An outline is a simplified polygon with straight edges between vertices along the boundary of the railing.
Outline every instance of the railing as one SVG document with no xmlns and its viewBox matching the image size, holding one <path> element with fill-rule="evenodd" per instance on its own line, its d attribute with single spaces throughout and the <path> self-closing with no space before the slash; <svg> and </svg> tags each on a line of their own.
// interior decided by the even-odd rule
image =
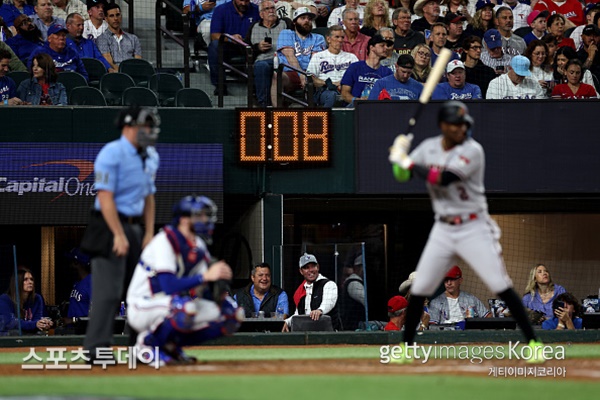
<svg viewBox="0 0 600 400">
<path fill-rule="evenodd" d="M 129 10 L 128 11 L 128 32 L 133 34 L 134 32 L 134 1 L 132 0 L 123 0 L 128 6 Z M 111 1 L 112 4 L 115 1 Z"/>
<path fill-rule="evenodd" d="M 299 104 L 305 107 L 315 107 L 314 96 L 314 82 L 311 74 L 284 63 L 279 63 L 277 70 L 277 107 L 280 108 L 284 106 L 284 98 L 294 103 Z M 291 95 L 284 92 L 283 87 L 282 76 L 284 66 L 306 77 L 306 82 L 304 90 L 306 93 L 306 101 L 301 100 Z"/>
<path fill-rule="evenodd" d="M 247 79 L 247 107 L 252 107 L 254 86 L 253 63 L 253 53 L 251 45 L 240 40 L 229 34 L 222 34 L 219 39 L 218 50 L 218 83 L 217 87 L 218 101 L 218 107 L 222 108 L 224 104 L 223 99 L 226 75 L 226 69 L 230 69 L 234 73 Z M 226 37 L 228 39 L 228 43 L 241 47 L 244 51 L 244 64 L 245 72 L 237 68 L 232 64 L 225 62 L 224 51 L 224 45 Z"/>
<path fill-rule="evenodd" d="M 190 29 L 190 18 L 189 14 L 183 12 L 183 10 L 172 3 L 168 0 L 157 0 L 155 8 L 155 28 L 156 60 L 157 68 L 162 68 L 162 35 L 163 33 L 183 48 L 184 83 L 185 88 L 190 88 L 190 69 L 189 65 L 190 55 L 189 37 Z M 172 33 L 172 31 L 161 25 L 161 17 L 163 13 L 163 5 L 181 14 L 183 21 L 183 38 L 180 38 Z"/>
</svg>

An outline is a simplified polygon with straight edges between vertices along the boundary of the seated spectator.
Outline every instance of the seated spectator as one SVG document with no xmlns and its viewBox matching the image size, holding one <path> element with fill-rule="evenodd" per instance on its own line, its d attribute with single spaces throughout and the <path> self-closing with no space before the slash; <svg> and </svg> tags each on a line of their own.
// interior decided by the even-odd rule
<svg viewBox="0 0 600 400">
<path fill-rule="evenodd" d="M 392 46 L 386 45 L 386 58 L 381 61 L 380 65 L 390 68 L 394 73 L 396 68 L 396 63 L 399 57 L 399 53 L 394 52 L 393 44 Z M 384 27 L 379 30 L 377 34 L 381 36 L 388 41 L 394 41 L 394 32 L 392 28 Z"/>
<path fill-rule="evenodd" d="M 80 15 L 85 19 L 89 19 L 87 12 L 87 6 L 80 0 L 52 0 L 53 4 L 53 14 L 56 18 L 60 18 L 66 22 L 66 20 L 69 14 L 76 13 Z"/>
<path fill-rule="evenodd" d="M 10 2 L 4 2 L 0 7 L 0 17 L 2 17 L 5 23 L 11 30 L 13 34 L 17 34 L 16 27 L 14 27 L 14 22 L 17 17 L 23 15 L 27 16 L 35 14 L 35 10 L 34 7 L 27 3 L 26 0 L 13 0 Z"/>
<path fill-rule="evenodd" d="M 523 54 L 526 47 L 525 41 L 520 36 L 513 34 L 514 18 L 512 10 L 508 7 L 502 6 L 495 11 L 495 21 L 497 26 L 497 30 L 501 36 L 503 50 L 504 54 L 508 55 L 512 57 Z"/>
<path fill-rule="evenodd" d="M 411 55 L 415 61 L 415 65 L 412 74 L 412 78 L 418 82 L 425 83 L 431 71 L 431 50 L 429 46 L 425 44 L 419 44 L 412 50 Z"/>
<path fill-rule="evenodd" d="M 315 23 L 317 27 L 327 27 L 328 20 L 331 12 L 334 7 L 334 0 L 320 0 L 319 2 L 315 2 L 316 8 L 316 14 Z"/>
<path fill-rule="evenodd" d="M 335 25 L 329 28 L 326 38 L 328 48 L 320 52 L 313 54 L 307 68 L 307 72 L 312 74 L 314 84 L 317 89 L 315 93 L 315 100 L 318 105 L 329 108 L 333 107 L 341 90 L 341 80 L 344 74 L 351 64 L 358 61 L 356 55 L 342 50 L 342 43 L 344 39 L 344 35 L 343 28 L 338 25 Z"/>
<path fill-rule="evenodd" d="M 534 40 L 541 40 L 546 34 L 548 11 L 542 11 L 542 12 L 535 10 L 530 13 L 527 18 L 527 24 L 531 27 L 532 31 L 523 37 L 524 40 L 527 46 Z"/>
<path fill-rule="evenodd" d="M 252 317 L 253 313 L 257 313 L 263 311 L 265 315 L 270 317 L 272 313 L 276 313 L 280 312 L 283 316 L 283 318 L 287 318 L 289 314 L 289 307 L 287 293 L 280 288 L 272 284 L 271 275 L 271 268 L 269 264 L 263 262 L 253 267 L 250 278 L 252 282 L 236 293 L 234 297 L 240 307 L 244 309 L 246 318 Z"/>
<path fill-rule="evenodd" d="M 390 11 L 387 2 L 384 0 L 369 0 L 365 8 L 365 13 L 363 25 L 360 29 L 360 32 L 371 37 L 375 35 L 380 28 L 392 26 L 390 19 Z"/>
<path fill-rule="evenodd" d="M 49 54 L 41 52 L 34 55 L 31 64 L 31 78 L 21 82 L 17 91 L 19 97 L 28 105 L 67 105 L 67 100 L 66 89 L 63 84 L 57 82 L 57 74 L 54 61 Z"/>
<path fill-rule="evenodd" d="M 402 296 L 395 296 L 389 299 L 387 306 L 389 321 L 384 328 L 385 331 L 399 331 L 403 330 L 405 320 L 406 316 L 406 308 L 408 307 L 408 303 L 406 299 Z"/>
<path fill-rule="evenodd" d="M 418 32 L 411 29 L 411 15 L 409 10 L 403 7 L 401 7 L 394 10 L 392 17 L 392 22 L 394 26 L 394 52 L 398 54 L 410 54 L 413 49 L 419 44 L 425 44 L 425 38 L 422 32 Z"/>
<path fill-rule="evenodd" d="M 354 54 L 359 60 L 366 60 L 367 47 L 370 37 L 359 32 L 359 13 L 354 9 L 350 8 L 346 8 L 342 14 L 344 30 L 343 29 L 344 36 L 342 46 L 343 51 Z"/>
<path fill-rule="evenodd" d="M 566 292 L 559 295 L 552 303 L 554 313 L 553 317 L 542 322 L 542 329 L 549 330 L 571 330 L 582 329 L 582 319 L 579 317 L 581 312 L 581 307 L 577 299 L 570 293 Z"/>
<path fill-rule="evenodd" d="M 109 28 L 97 38 L 96 43 L 102 55 L 108 62 L 114 70 L 118 71 L 119 65 L 123 60 L 135 58 L 142 58 L 142 49 L 139 39 L 136 35 L 128 33 L 122 30 L 122 16 L 120 7 L 115 3 L 111 3 L 105 7 L 105 17 Z"/>
<path fill-rule="evenodd" d="M 103 56 L 93 40 L 87 39 L 83 37 L 84 26 L 84 21 L 82 16 L 76 13 L 67 15 L 66 26 L 68 31 L 67 40 L 67 45 L 76 50 L 80 58 L 95 58 L 102 62 L 105 66 L 108 72 L 117 72 L 107 60 Z"/>
<path fill-rule="evenodd" d="M 517 0 L 503 0 L 501 4 L 507 7 L 512 11 L 513 17 L 513 26 L 512 30 L 514 31 L 520 28 L 529 26 L 527 19 L 532 10 L 531 6 L 525 2 L 521 2 Z"/>
<path fill-rule="evenodd" d="M 433 23 L 431 30 L 430 42 L 431 54 L 431 66 L 435 65 L 435 63 L 441 51 L 445 46 L 447 41 L 448 33 L 448 28 L 445 24 L 440 22 L 441 23 Z M 458 60 L 459 58 L 458 53 L 452 52 L 451 60 Z"/>
<path fill-rule="evenodd" d="M 566 68 L 567 62 L 573 59 L 577 59 L 577 53 L 570 47 L 561 47 L 556 50 L 554 68 L 554 79 L 556 83 L 560 84 L 564 83 L 568 83 Z M 595 86 L 594 83 L 594 79 L 591 72 L 588 70 L 584 70 L 583 75 L 581 80 L 582 82 L 591 86 Z"/>
<path fill-rule="evenodd" d="M 484 97 L 485 98 L 490 81 L 496 77 L 496 72 L 491 68 L 485 65 L 481 60 L 481 56 L 483 47 L 481 38 L 477 36 L 473 35 L 466 38 L 463 43 L 463 47 L 464 51 L 462 56 L 466 74 L 466 82 L 479 86 Z"/>
<path fill-rule="evenodd" d="M 349 107 L 354 107 L 354 100 L 368 100 L 369 94 L 377 80 L 393 74 L 392 70 L 386 67 L 380 65 L 381 61 L 386 58 L 387 48 L 391 43 L 385 40 L 381 35 L 376 35 L 369 40 L 367 56 L 366 60 L 353 63 L 346 71 L 341 81 L 342 89 L 342 98 L 345 102 L 349 103 Z"/>
<path fill-rule="evenodd" d="M 51 0 L 34 0 L 35 14 L 32 15 L 32 21 L 35 26 L 39 29 L 42 35 L 43 41 L 47 40 L 49 28 L 54 25 L 60 25 L 64 26 L 65 22 L 63 19 L 57 18 L 53 16 L 53 11 L 52 4 Z"/>
<path fill-rule="evenodd" d="M 576 49 L 574 41 L 570 38 L 564 37 L 565 28 L 565 24 L 566 20 L 564 16 L 560 14 L 553 14 L 548 18 L 547 22 L 547 26 L 548 32 L 556 36 L 558 42 L 557 46 L 558 48 L 566 46 L 570 46 L 573 50 L 577 50 Z"/>
<path fill-rule="evenodd" d="M 445 47 L 455 52 L 459 52 L 462 51 L 462 43 L 466 36 L 464 32 L 463 25 L 464 21 L 466 21 L 466 17 L 462 15 L 452 13 L 448 13 L 445 17 L 445 22 L 448 28 L 448 35 L 446 39 Z"/>
<path fill-rule="evenodd" d="M 431 32 L 432 25 L 443 20 L 440 16 L 440 6 L 441 0 L 417 0 L 414 6 L 414 12 L 419 18 L 412 21 L 411 26 L 412 30 L 422 32 L 427 40 Z"/>
<path fill-rule="evenodd" d="M 311 254 L 305 253 L 300 257 L 299 264 L 299 270 L 304 279 L 295 292 L 293 297 L 296 308 L 295 314 L 285 320 L 283 332 L 290 331 L 292 316 L 299 315 L 309 315 L 312 320 L 319 320 L 322 315 L 326 315 L 330 316 L 334 330 L 340 330 L 342 327 L 337 307 L 338 297 L 338 289 L 336 284 L 319 273 L 319 265 L 315 256 Z"/>
<path fill-rule="evenodd" d="M 469 10 L 469 5 L 467 0 L 443 0 L 442 3 L 444 8 L 445 9 L 441 10 L 445 17 L 449 14 L 461 15 L 465 17 L 465 21 L 468 21 L 472 19 L 471 14 Z M 474 7 L 473 8 L 473 15 L 474 13 Z M 475 6 L 475 4 L 471 5 Z"/>
<path fill-rule="evenodd" d="M 278 47 L 277 52 L 279 63 L 284 63 L 302 71 L 306 71 L 312 55 L 325 49 L 326 45 L 325 40 L 322 35 L 311 33 L 312 29 L 312 25 L 315 15 L 306 7 L 301 7 L 295 11 L 293 23 L 294 29 L 286 29 L 281 32 L 277 41 Z M 283 89 L 287 94 L 304 88 L 306 84 L 306 76 L 298 73 L 284 66 L 282 79 Z M 273 79 L 271 85 L 271 99 L 273 105 L 277 104 L 277 83 L 276 85 L 277 74 L 273 74 Z"/>
<path fill-rule="evenodd" d="M 334 25 L 338 25 L 343 26 L 343 19 L 342 14 L 346 8 L 350 8 L 354 9 L 358 12 L 359 16 L 359 27 L 362 27 L 363 22 L 364 18 L 364 13 L 365 7 L 359 4 L 359 0 L 346 0 L 345 5 L 337 7 L 332 10 L 328 19 L 327 26 L 330 27 Z"/>
<path fill-rule="evenodd" d="M 534 10 L 542 11 L 546 10 L 551 15 L 560 14 L 567 17 L 566 29 L 585 24 L 585 20 L 582 5 L 578 0 L 567 0 L 563 1 L 557 0 L 538 0 L 533 7 Z M 549 22 L 547 26 L 551 26 Z"/>
<path fill-rule="evenodd" d="M 55 25 L 48 30 L 48 39 L 44 46 L 36 48 L 32 53 L 28 61 L 28 67 L 31 68 L 33 59 L 37 54 L 44 53 L 49 54 L 54 61 L 54 65 L 60 66 L 56 68 L 56 72 L 69 71 L 74 71 L 80 73 L 87 81 L 88 75 L 84 65 L 75 49 L 67 45 L 66 37 L 68 32 L 64 26 L 60 25 Z"/>
<path fill-rule="evenodd" d="M 89 19 L 84 22 L 84 30 L 83 35 L 86 39 L 95 40 L 108 29 L 108 24 L 105 19 L 104 9 L 107 5 L 106 0 L 87 0 L 87 12 Z"/>
<path fill-rule="evenodd" d="M 340 305 L 340 311 L 343 329 L 353 331 L 359 328 L 359 322 L 366 320 L 365 301 L 365 289 L 363 279 L 364 270 L 363 267 L 363 255 L 359 254 L 353 261 L 352 270 L 352 274 L 345 279 L 342 285 L 342 293 Z"/>
<path fill-rule="evenodd" d="M 204 45 L 208 46 L 211 41 L 211 35 L 210 28 L 214 9 L 219 6 L 229 1 L 230 0 L 203 0 L 199 1 L 193 0 L 184 0 L 183 7 L 183 13 L 190 13 L 195 22 L 197 28 L 197 32 L 202 38 Z M 194 10 L 189 9 L 193 1 L 194 5 Z"/>
<path fill-rule="evenodd" d="M 598 45 L 600 42 L 600 28 L 597 26 L 592 24 L 586 26 L 581 35 L 583 47 L 577 52 L 578 59 L 583 63 L 583 67 L 594 75 L 597 81 L 600 76 L 600 54 L 598 51 Z"/>
<path fill-rule="evenodd" d="M 513 57 L 508 72 L 494 79 L 490 82 L 486 96 L 486 99 L 542 99 L 547 98 L 545 91 L 535 80 L 531 78 L 531 73 L 529 70 L 530 64 L 529 59 L 520 55 Z"/>
<path fill-rule="evenodd" d="M 254 66 L 254 75 L 255 79 L 256 95 L 259 106 L 264 107 L 271 105 L 270 100 L 271 85 L 274 69 L 274 62 L 275 50 L 277 46 L 279 34 L 285 29 L 291 29 L 291 22 L 288 18 L 282 19 L 278 18 L 275 9 L 275 3 L 270 0 L 263 0 L 259 6 L 259 11 L 261 19 L 250 26 L 246 40 L 252 45 L 255 57 Z"/>
<path fill-rule="evenodd" d="M 432 94 L 432 100 L 461 100 L 480 99 L 482 98 L 481 89 L 476 85 L 466 82 L 466 73 L 464 64 L 458 60 L 452 60 L 447 65 L 446 72 L 448 81 L 440 83 L 437 85 Z"/>
<path fill-rule="evenodd" d="M 0 106 L 5 106 L 22 105 L 23 101 L 17 97 L 17 88 L 15 82 L 10 77 L 6 76 L 9 71 L 9 64 L 12 56 L 7 50 L 0 49 Z"/>
<path fill-rule="evenodd" d="M 461 269 L 455 265 L 449 270 L 444 279 L 445 292 L 432 300 L 429 305 L 429 313 L 431 317 L 431 323 L 442 324 L 461 322 L 467 318 L 482 318 L 492 316 L 486 307 L 478 298 L 471 294 L 460 289 L 463 280 Z"/>
<path fill-rule="evenodd" d="M 539 264 L 531 269 L 528 283 L 526 289 L 526 294 L 522 297 L 522 302 L 525 307 L 531 310 L 542 312 L 548 320 L 554 317 L 552 306 L 554 300 L 561 294 L 567 291 L 561 286 L 553 283 L 550 273 L 544 264 Z"/>
<path fill-rule="evenodd" d="M 38 331 L 46 331 L 53 326 L 53 322 L 49 319 L 43 317 L 45 304 L 43 299 L 40 295 L 35 293 L 34 279 L 31 270 L 20 266 L 16 276 L 12 276 L 10 282 L 9 287 L 6 293 L 0 296 L 0 316 L 4 321 L 4 330 L 17 330 L 20 322 L 22 332 L 32 334 Z M 17 292 L 15 284 L 19 286 L 19 297 L 17 300 Z M 17 319 L 20 312 L 20 320 Z M 18 314 L 17 307 L 20 309 Z"/>
<path fill-rule="evenodd" d="M 548 57 L 548 50 L 546 44 L 540 40 L 533 40 L 528 46 L 524 54 L 531 62 L 530 70 L 532 74 L 532 78 L 545 90 L 548 97 L 552 92 L 554 85 L 553 70 L 550 59 Z"/>
<path fill-rule="evenodd" d="M 574 99 L 597 98 L 597 94 L 595 88 L 589 84 L 582 83 L 583 68 L 581 62 L 577 59 L 570 59 L 565 66 L 565 72 L 567 83 L 556 85 L 552 91 L 552 98 L 569 99 Z"/>
<path fill-rule="evenodd" d="M 583 31 L 588 25 L 592 25 L 597 26 L 594 22 L 595 15 L 600 11 L 600 5 L 596 3 L 590 3 L 585 6 L 585 12 L 586 24 L 578 26 L 571 32 L 569 36 L 574 42 L 576 50 L 578 51 L 582 49 L 584 45 L 582 35 L 583 35 Z M 580 60 L 583 62 L 586 60 Z"/>
<path fill-rule="evenodd" d="M 11 57 L 9 63 L 9 71 L 27 71 L 27 69 L 25 65 L 19 59 L 12 49 L 4 42 L 0 41 L 0 50 L 3 50 L 9 53 Z"/>
<path fill-rule="evenodd" d="M 91 261 L 89 256 L 81 251 L 79 248 L 75 247 L 66 254 L 66 258 L 70 261 L 69 269 L 76 275 L 77 280 L 73 287 L 70 294 L 68 312 L 64 322 L 70 323 L 74 323 L 76 318 L 87 317 L 91 306 Z"/>
<path fill-rule="evenodd" d="M 13 50 L 17 56 L 22 62 L 26 63 L 32 52 L 38 47 L 43 46 L 44 42 L 40 30 L 36 27 L 28 16 L 22 15 L 15 19 L 15 27 L 17 34 L 5 42 L 13 49 Z"/>
<path fill-rule="evenodd" d="M 558 41 L 556 37 L 554 35 L 550 34 L 546 34 L 542 39 L 542 40 L 546 45 L 548 48 L 548 55 L 550 60 L 554 60 L 557 48 Z"/>
<path fill-rule="evenodd" d="M 412 78 L 411 77 L 414 66 L 414 60 L 412 56 L 407 54 L 403 54 L 398 58 L 396 71 L 392 74 L 379 80 L 375 83 L 368 97 L 369 100 L 418 100 L 423 89 L 423 85 Z"/>
<path fill-rule="evenodd" d="M 294 12 L 299 8 L 303 7 L 307 7 L 310 11 L 316 15 L 318 14 L 316 3 L 311 0 L 291 0 L 289 1 L 279 1 L 275 2 L 276 12 L 280 18 L 287 18 L 291 20 L 293 19 Z M 315 24 L 313 20 L 313 27 L 316 27 L 316 22 Z M 225 1 L 231 1 L 227 0 Z"/>
<path fill-rule="evenodd" d="M 504 53 L 501 36 L 498 30 L 494 29 L 490 29 L 484 33 L 484 42 L 485 46 L 480 58 L 482 63 L 495 70 L 497 75 L 504 74 L 510 64 L 512 57 Z"/>
<path fill-rule="evenodd" d="M 494 20 L 494 9 L 495 3 L 490 0 L 478 0 L 476 4 L 476 11 L 472 20 L 467 27 L 466 32 L 466 36 L 474 35 L 483 38 L 485 32 L 490 29 L 497 29 Z"/>
</svg>

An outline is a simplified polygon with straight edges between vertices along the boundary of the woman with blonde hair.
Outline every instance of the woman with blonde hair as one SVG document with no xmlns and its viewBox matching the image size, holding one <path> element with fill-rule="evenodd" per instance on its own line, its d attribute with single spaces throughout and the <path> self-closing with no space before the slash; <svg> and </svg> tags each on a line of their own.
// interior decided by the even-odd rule
<svg viewBox="0 0 600 400">
<path fill-rule="evenodd" d="M 43 299 L 40 295 L 35 293 L 34 279 L 31 271 L 24 267 L 20 267 L 17 272 L 17 276 L 12 275 L 9 287 L 6 293 L 0 296 L 0 318 L 3 318 L 4 323 L 4 327 L 0 327 L 0 330 L 9 330 L 18 329 L 18 309 L 20 312 L 21 331 L 33 333 L 39 330 L 48 330 L 53 324 L 51 320 L 43 317 L 45 304 Z"/>
<path fill-rule="evenodd" d="M 427 45 L 422 43 L 415 46 L 412 51 L 411 54 L 414 60 L 415 60 L 415 64 L 412 73 L 412 78 L 422 83 L 426 82 L 428 76 L 431 70 L 431 49 Z"/>
<path fill-rule="evenodd" d="M 360 32 L 371 37 L 375 35 L 380 28 L 392 26 L 389 7 L 387 1 L 381 0 L 370 0 L 365 9 L 363 25 Z"/>
<path fill-rule="evenodd" d="M 523 304 L 526 308 L 543 313 L 548 320 L 554 317 L 552 305 L 557 296 L 566 292 L 565 288 L 557 284 L 553 283 L 550 273 L 544 264 L 539 264 L 531 269 L 528 283 L 526 288 L 526 292 L 522 299 Z"/>
</svg>

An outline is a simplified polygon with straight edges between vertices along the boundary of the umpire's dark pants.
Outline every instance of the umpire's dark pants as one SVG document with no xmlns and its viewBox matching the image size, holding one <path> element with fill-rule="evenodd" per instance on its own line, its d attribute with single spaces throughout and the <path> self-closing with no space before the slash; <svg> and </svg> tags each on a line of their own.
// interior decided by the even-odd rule
<svg viewBox="0 0 600 400">
<path fill-rule="evenodd" d="M 124 257 L 118 257 L 111 251 L 109 257 L 96 257 L 91 260 L 92 274 L 92 300 L 90 316 L 83 347 L 89 351 L 89 356 L 95 358 L 96 348 L 107 347 L 112 345 L 115 315 L 119 308 L 120 301 L 132 275 L 141 253 L 142 237 L 142 227 L 137 224 L 130 224 L 122 221 L 123 227 L 129 243 L 129 254 Z"/>
</svg>

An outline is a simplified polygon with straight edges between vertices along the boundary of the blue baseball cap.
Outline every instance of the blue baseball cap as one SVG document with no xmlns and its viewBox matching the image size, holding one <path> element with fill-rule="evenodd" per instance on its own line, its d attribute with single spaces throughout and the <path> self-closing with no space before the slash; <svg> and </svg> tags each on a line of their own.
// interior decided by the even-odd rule
<svg viewBox="0 0 600 400">
<path fill-rule="evenodd" d="M 521 55 L 517 55 L 512 58 L 511 63 L 511 67 L 516 74 L 523 77 L 531 76 L 531 72 L 529 71 L 530 63 L 529 59 L 526 57 Z"/>
<path fill-rule="evenodd" d="M 68 30 L 64 26 L 59 24 L 55 24 L 55 25 L 50 26 L 48 30 L 48 36 L 53 35 L 51 34 L 56 34 L 62 31 L 68 33 Z"/>
<path fill-rule="evenodd" d="M 489 49 L 493 49 L 502 46 L 502 43 L 501 36 L 498 30 L 494 29 L 488 29 L 484 34 L 484 40 L 486 44 Z"/>
<path fill-rule="evenodd" d="M 476 9 L 477 11 L 487 6 L 492 6 L 490 7 L 494 8 L 496 4 L 495 4 L 490 0 L 478 0 L 476 4 Z"/>
<path fill-rule="evenodd" d="M 64 254 L 67 259 L 75 261 L 83 265 L 85 265 L 89 266 L 91 261 L 89 256 L 81 251 L 81 249 L 77 247 L 73 248 L 68 252 Z"/>
</svg>

